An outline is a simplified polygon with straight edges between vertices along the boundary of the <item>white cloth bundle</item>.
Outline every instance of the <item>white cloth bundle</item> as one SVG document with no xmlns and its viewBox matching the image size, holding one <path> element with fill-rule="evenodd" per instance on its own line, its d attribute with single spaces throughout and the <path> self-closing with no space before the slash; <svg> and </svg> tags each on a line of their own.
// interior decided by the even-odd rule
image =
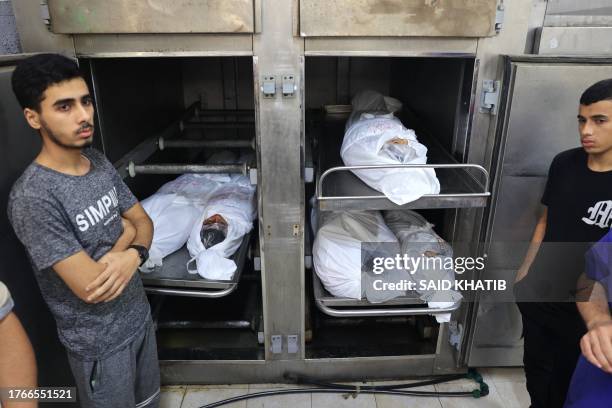
<svg viewBox="0 0 612 408">
<path fill-rule="evenodd" d="M 348 122 L 340 153 L 345 166 L 370 165 L 427 164 L 427 148 L 418 141 L 414 131 L 403 126 L 400 120 L 394 117 L 392 113 L 377 110 L 370 112 L 364 112 L 354 107 L 354 112 Z M 384 169 L 352 170 L 355 174 L 369 186 L 383 193 L 389 200 L 400 205 L 416 200 L 425 194 L 438 194 L 440 190 L 440 185 L 434 170 L 430 168 L 417 168 L 411 169 L 390 168 Z M 369 93 L 370 97 L 378 99 L 378 105 L 382 104 L 386 106 L 382 95 L 374 93 Z M 360 93 L 354 99 L 361 101 L 365 97 Z M 368 105 L 359 101 L 358 106 Z"/>
<path fill-rule="evenodd" d="M 382 95 L 381 93 L 371 90 L 365 90 L 357 93 L 351 100 L 352 110 L 351 114 L 346 124 L 345 130 L 358 121 L 364 113 L 393 114 L 402 110 L 402 102 L 392 97 Z"/>
<path fill-rule="evenodd" d="M 191 200 L 174 194 L 162 194 L 156 193 L 141 202 L 142 206 L 153 222 L 154 228 L 154 233 L 152 243 L 149 252 L 149 259 L 139 268 L 143 272 L 150 272 L 154 267 L 161 266 L 163 258 L 181 248 L 187 241 L 192 227 L 197 220 L 201 212 L 201 208 Z"/>
<path fill-rule="evenodd" d="M 404 294 L 405 291 L 376 291 L 370 286 L 371 280 L 364 276 L 366 287 L 362 287 L 362 243 L 386 243 L 376 252 L 376 256 L 383 256 L 394 257 L 399 251 L 399 244 L 396 237 L 386 226 L 381 215 L 378 211 L 360 211 L 356 212 L 333 213 L 323 220 L 314 242 L 313 249 L 313 261 L 316 272 L 324 286 L 333 296 L 357 299 L 365 297 L 372 303 L 382 302 Z M 385 277 L 394 281 L 409 277 L 407 273 L 402 275 L 397 271 L 387 271 Z"/>
<path fill-rule="evenodd" d="M 386 224 L 399 240 L 401 245 L 401 253 L 413 259 L 422 258 L 427 258 L 430 262 L 411 271 L 412 280 L 416 282 L 416 287 L 421 299 L 428 302 L 429 307 L 436 308 L 450 307 L 463 298 L 459 292 L 452 290 L 443 291 L 439 290 L 425 290 L 420 288 L 419 281 L 433 282 L 446 281 L 455 282 L 455 272 L 452 268 L 444 267 L 452 262 L 453 254 L 452 247 L 436 234 L 431 223 L 415 211 L 394 210 L 385 212 L 384 217 Z M 436 314 L 436 319 L 440 322 L 448 322 L 451 314 Z"/>
<path fill-rule="evenodd" d="M 185 174 L 165 184 L 154 194 L 141 202 L 142 206 L 153 222 L 154 228 L 154 233 L 148 260 L 139 268 L 143 272 L 149 272 L 155 267 L 162 266 L 163 258 L 178 250 L 186 243 L 193 225 L 196 223 L 204 205 L 209 196 L 220 184 L 208 175 L 194 174 Z"/>
<path fill-rule="evenodd" d="M 187 265 L 188 271 L 193 274 L 198 273 L 201 277 L 212 280 L 231 280 L 237 268 L 235 262 L 229 258 L 233 255 L 240 246 L 243 238 L 253 227 L 253 221 L 256 216 L 256 209 L 254 196 L 255 187 L 251 185 L 247 176 L 231 176 L 231 182 L 218 184 L 208 197 L 204 209 L 192 226 L 187 243 L 187 248 L 192 258 Z M 205 248 L 202 242 L 200 233 L 204 221 L 215 214 L 219 214 L 227 221 L 228 227 L 227 235 L 223 241 L 214 245 L 209 248 Z M 197 267 L 193 270 L 190 266 L 195 261 Z"/>
<path fill-rule="evenodd" d="M 197 203 L 202 204 L 210 193 L 216 188 L 219 183 L 223 183 L 231 181 L 231 177 L 227 174 L 198 174 L 188 173 L 182 175 L 175 179 L 165 184 L 158 190 L 156 194 L 176 194 L 192 200 Z"/>
</svg>

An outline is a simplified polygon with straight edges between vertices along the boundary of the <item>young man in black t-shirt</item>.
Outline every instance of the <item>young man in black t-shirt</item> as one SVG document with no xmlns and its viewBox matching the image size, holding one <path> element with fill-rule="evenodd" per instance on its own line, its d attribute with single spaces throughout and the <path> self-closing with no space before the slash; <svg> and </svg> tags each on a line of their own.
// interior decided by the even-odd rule
<svg viewBox="0 0 612 408">
<path fill-rule="evenodd" d="M 578 277 L 584 270 L 584 253 L 590 244 L 599 241 L 608 231 L 612 222 L 612 116 L 612 79 L 596 83 L 586 90 L 581 97 L 578 118 L 581 147 L 562 152 L 555 157 L 550 166 L 546 187 L 541 201 L 544 208 L 535 230 L 528 253 L 517 275 L 515 290 L 523 322 L 524 344 L 524 363 L 528 389 L 533 407 L 562 407 L 580 351 L 579 344 L 581 338 L 586 332 L 586 328 L 574 302 Z"/>
</svg>

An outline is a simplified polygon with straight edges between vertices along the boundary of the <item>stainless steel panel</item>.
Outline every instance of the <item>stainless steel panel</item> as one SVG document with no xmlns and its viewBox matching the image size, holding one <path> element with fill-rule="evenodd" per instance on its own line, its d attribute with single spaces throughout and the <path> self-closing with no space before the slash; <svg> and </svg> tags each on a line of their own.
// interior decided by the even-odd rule
<svg viewBox="0 0 612 408">
<path fill-rule="evenodd" d="M 612 27 L 544 27 L 540 29 L 539 40 L 536 44 L 536 53 L 542 55 L 578 55 L 593 56 L 598 55 L 607 56 L 612 53 Z"/>
<path fill-rule="evenodd" d="M 481 299 L 478 305 L 478 317 L 475 336 L 469 361 L 469 366 L 477 367 L 498 366 L 521 366 L 523 354 L 522 324 L 520 314 L 515 303 L 511 302 L 500 302 L 495 299 Z"/>
<path fill-rule="evenodd" d="M 577 119 L 580 95 L 586 88 L 598 79 L 612 77 L 612 70 L 605 66 L 586 68 L 582 65 L 558 63 L 542 63 L 530 65 L 521 65 L 517 67 L 511 99 L 508 103 L 511 107 L 511 112 L 507 122 L 507 138 L 503 159 L 504 167 L 503 176 L 543 176 L 547 174 L 549 165 L 555 155 L 561 151 L 580 146 Z M 585 69 L 590 73 L 585 76 Z"/>
<path fill-rule="evenodd" d="M 496 194 L 495 215 L 491 235 L 492 239 L 487 249 L 487 268 L 504 268 L 513 271 L 505 279 L 512 280 L 525 255 L 524 246 L 530 241 L 536 223 L 541 212 L 540 200 L 546 183 L 546 174 L 536 177 L 528 177 L 508 175 L 501 176 L 500 185 Z"/>
<path fill-rule="evenodd" d="M 476 53 L 478 41 L 472 38 L 404 38 L 387 38 L 354 37 L 350 38 L 305 38 L 305 55 L 312 56 L 322 55 L 347 56 L 422 56 L 461 55 L 472 56 Z"/>
<path fill-rule="evenodd" d="M 292 4 L 292 32 L 295 37 L 299 36 L 299 7 L 300 9 L 299 2 L 301 0 L 291 0 Z"/>
<path fill-rule="evenodd" d="M 514 0 L 510 2 L 505 2 L 504 26 L 499 35 L 492 37 L 482 38 L 477 41 L 477 47 L 476 58 L 479 63 L 478 83 L 474 90 L 477 105 L 482 94 L 484 80 L 498 79 L 501 71 L 499 64 L 501 60 L 499 55 L 508 54 L 520 54 L 524 52 L 527 34 L 530 22 L 531 5 L 533 0 Z M 495 128 L 497 116 L 479 113 L 477 108 L 473 118 L 472 131 L 470 137 L 470 145 L 468 151 L 468 162 L 480 164 L 488 169 L 494 148 L 495 138 L 490 134 Z"/>
<path fill-rule="evenodd" d="M 600 14 L 607 10 L 611 5 L 609 0 L 582 0 L 578 1 L 574 0 L 548 0 L 547 13 L 552 15 L 565 13 L 568 14 L 586 15 L 590 13 L 595 15 Z"/>
<path fill-rule="evenodd" d="M 479 65 L 478 81 L 473 91 L 476 96 L 476 105 L 482 94 L 484 80 L 493 79 L 498 79 L 501 72 L 502 60 L 499 54 L 519 54 L 524 53 L 530 22 L 533 0 L 514 0 L 510 2 L 504 2 L 505 7 L 504 26 L 498 36 L 478 39 L 478 47 L 476 58 Z M 482 165 L 490 171 L 496 147 L 495 128 L 500 115 L 494 116 L 487 114 L 479 113 L 477 107 L 472 119 L 472 128 L 469 139 L 469 145 L 466 152 L 468 162 Z M 486 211 L 475 209 L 461 209 L 457 218 L 455 241 L 474 243 L 474 253 L 483 254 L 482 236 L 485 225 L 482 221 L 486 215 Z M 458 355 L 459 364 L 467 365 L 469 356 L 477 313 L 477 303 L 467 304 L 464 309 L 466 316 L 465 334 Z M 491 359 L 492 362 L 502 362 L 505 356 L 503 353 Z"/>
<path fill-rule="evenodd" d="M 545 24 L 547 26 L 612 26 L 612 3 L 608 0 L 583 0 L 579 1 L 573 0 L 549 0 L 547 6 Z"/>
<path fill-rule="evenodd" d="M 51 19 L 51 28 L 54 33 L 72 34 L 117 33 L 252 33 L 254 29 L 254 7 L 253 0 L 199 0 L 149 1 L 107 0 L 103 2 L 93 0 L 47 0 Z"/>
<path fill-rule="evenodd" d="M 479 37 L 495 35 L 495 20 L 497 1 L 491 0 L 454 0 L 450 2 L 441 2 L 429 0 L 336 0 L 332 2 L 328 0 L 300 0 L 300 34 L 305 37 L 312 36 L 436 36 Z"/>
<path fill-rule="evenodd" d="M 530 54 L 534 53 L 534 48 L 538 33 L 539 30 L 543 25 L 546 13 L 547 4 L 547 0 L 532 0 L 532 4 L 530 16 L 529 20 L 529 24 L 527 36 L 524 53 L 526 54 Z"/>
<path fill-rule="evenodd" d="M 262 29 L 262 0 L 254 0 L 254 32 L 257 33 L 261 33 Z"/>
<path fill-rule="evenodd" d="M 23 52 L 33 53 L 34 52 L 56 52 L 63 53 L 67 55 L 74 55 L 74 45 L 71 37 L 67 35 L 60 35 L 51 33 L 41 16 L 41 1 L 13 0 L 13 5 L 21 47 Z"/>
<path fill-rule="evenodd" d="M 525 253 L 526 243 L 532 235 L 539 213 L 539 204 L 548 168 L 553 157 L 559 152 L 578 145 L 578 131 L 576 121 L 580 94 L 590 85 L 598 80 L 612 77 L 612 59 L 581 59 L 534 57 L 507 57 L 506 63 L 504 92 L 501 101 L 504 108 L 500 112 L 499 133 L 497 137 L 497 162 L 493 174 L 495 178 L 492 190 L 493 198 L 490 211 L 486 244 L 490 250 L 484 279 L 502 278 L 512 280 Z M 469 357 L 469 365 L 521 365 L 522 350 L 519 339 L 520 333 L 519 315 L 513 304 L 499 303 L 500 299 L 484 297 L 478 307 Z"/>
<path fill-rule="evenodd" d="M 259 231 L 260 235 L 266 360 L 292 360 L 304 358 L 304 324 L 305 306 L 304 246 L 305 201 L 304 182 L 304 139 L 302 111 L 303 97 L 303 41 L 292 36 L 292 1 L 282 0 L 263 0 L 263 29 L 261 34 L 254 37 L 255 65 L 255 96 L 258 154 L 258 187 Z M 263 76 L 273 75 L 280 79 L 284 75 L 291 75 L 295 77 L 296 92 L 292 98 L 283 98 L 279 91 L 275 98 L 262 98 L 260 84 Z M 274 354 L 270 352 L 270 340 L 272 335 L 299 335 L 298 353 L 288 353 L 285 346 L 282 353 Z"/>
<path fill-rule="evenodd" d="M 112 57 L 153 57 L 157 56 L 172 57 L 205 56 L 250 56 L 253 52 L 252 35 L 212 35 L 190 34 L 168 34 L 162 35 L 148 34 L 94 35 L 80 35 L 74 36 L 74 47 L 78 55 L 82 57 L 107 58 Z"/>
</svg>

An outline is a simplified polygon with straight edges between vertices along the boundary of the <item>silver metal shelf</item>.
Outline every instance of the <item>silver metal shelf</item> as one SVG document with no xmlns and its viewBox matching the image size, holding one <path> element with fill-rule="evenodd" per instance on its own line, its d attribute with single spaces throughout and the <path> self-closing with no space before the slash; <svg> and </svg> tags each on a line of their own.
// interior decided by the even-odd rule
<svg viewBox="0 0 612 408">
<path fill-rule="evenodd" d="M 446 308 L 431 308 L 414 293 L 413 295 L 400 296 L 383 303 L 372 304 L 365 299 L 360 300 L 347 298 L 336 297 L 330 294 L 323 286 L 319 278 L 316 274 L 313 267 L 313 283 L 314 295 L 317 307 L 324 313 L 331 316 L 336 317 L 399 316 L 416 315 L 424 315 L 449 313 L 459 308 L 462 302 L 457 302 L 453 306 Z"/>
<path fill-rule="evenodd" d="M 146 291 L 150 293 L 165 294 L 183 296 L 214 298 L 226 296 L 233 292 L 238 286 L 246 260 L 250 241 L 250 234 L 245 235 L 239 248 L 232 258 L 237 265 L 237 269 L 232 280 L 228 281 L 220 281 L 204 279 L 197 274 L 190 274 L 187 270 L 186 265 L 190 258 L 188 251 L 185 247 L 174 253 L 164 258 L 162 266 L 149 273 L 141 273 L 141 277 Z"/>
<path fill-rule="evenodd" d="M 232 165 L 208 165 L 168 163 L 146 163 L 146 160 L 158 151 L 162 151 L 168 148 L 256 148 L 254 138 L 244 139 L 184 139 L 180 137 L 186 129 L 193 128 L 201 129 L 206 128 L 228 129 L 246 127 L 253 127 L 253 122 L 249 118 L 254 115 L 254 111 L 242 110 L 231 110 L 223 111 L 219 110 L 209 111 L 201 110 L 195 102 L 175 121 L 159 133 L 146 139 L 113 164 L 122 178 L 134 177 L 138 174 L 181 174 L 189 172 L 194 173 L 240 173 L 246 175 L 252 171 L 256 171 L 255 166 L 250 166 L 250 163 L 236 163 Z M 211 123 L 210 118 L 216 119 Z M 250 120 L 245 123 L 244 118 Z"/>
<path fill-rule="evenodd" d="M 336 167 L 326 170 L 317 181 L 317 200 L 319 204 L 319 209 L 325 211 L 364 210 L 416 209 L 421 208 L 453 208 L 484 207 L 491 193 L 485 191 L 479 192 L 471 188 L 461 174 L 469 169 L 476 169 L 486 174 L 486 170 L 480 166 L 474 165 L 448 164 L 438 165 L 408 165 L 386 166 L 364 166 Z M 437 171 L 437 176 L 441 186 L 441 194 L 428 194 L 414 201 L 401 206 L 392 202 L 379 192 L 369 187 L 349 170 L 356 169 L 366 170 L 381 168 L 433 168 L 447 171 Z"/>
<path fill-rule="evenodd" d="M 360 166 L 342 166 L 339 150 L 344 131 L 344 117 L 339 114 L 325 117 L 319 149 L 319 165 L 316 183 L 316 194 L 319 211 L 412 209 L 485 207 L 490 194 L 488 190 L 489 180 L 488 172 L 481 166 L 474 164 L 466 164 L 460 163 L 440 146 L 438 142 L 423 135 L 419 137 L 419 141 L 428 147 L 428 165 Z M 435 168 L 440 185 L 440 194 L 425 195 L 419 199 L 404 205 L 398 205 L 389 200 L 380 192 L 368 186 L 349 170 L 356 169 L 367 170 L 381 168 Z"/>
<path fill-rule="evenodd" d="M 173 163 L 169 164 L 149 164 L 137 165 L 133 162 L 128 163 L 128 173 L 132 178 L 139 174 L 176 174 L 178 175 L 188 173 L 215 174 L 223 174 L 225 173 L 246 175 L 249 174 L 249 168 L 247 163 L 224 165 L 206 165 L 184 164 L 177 164 Z"/>
<path fill-rule="evenodd" d="M 242 139 L 230 140 L 221 139 L 219 140 L 166 140 L 162 137 L 160 137 L 158 143 L 159 150 L 162 151 L 168 148 L 242 148 L 249 148 L 256 149 L 256 142 L 254 138 L 247 140 Z"/>
</svg>

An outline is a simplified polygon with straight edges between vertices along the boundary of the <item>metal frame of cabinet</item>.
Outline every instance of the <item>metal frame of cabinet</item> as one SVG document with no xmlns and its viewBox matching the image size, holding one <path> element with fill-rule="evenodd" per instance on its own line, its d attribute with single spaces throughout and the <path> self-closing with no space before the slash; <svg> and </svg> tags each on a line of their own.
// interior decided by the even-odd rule
<svg viewBox="0 0 612 408">
<path fill-rule="evenodd" d="M 409 32 L 384 33 L 359 30 L 332 37 L 325 32 L 309 31 L 304 12 L 308 10 L 308 1 L 252 0 L 252 26 L 247 27 L 248 33 L 198 33 L 187 24 L 187 32 L 180 34 L 171 25 L 141 29 L 135 26 L 126 31 L 125 26 L 79 29 L 73 15 L 65 14 L 66 20 L 59 19 L 56 7 L 94 3 L 87 1 L 49 1 L 51 27 L 41 17 L 38 1 L 13 1 L 22 47 L 27 52 L 59 52 L 85 59 L 171 57 L 247 57 L 253 61 L 254 117 L 257 170 L 259 229 L 258 243 L 262 282 L 264 359 L 215 361 L 197 360 L 162 361 L 162 379 L 165 384 L 248 382 L 282 382 L 284 372 L 299 372 L 327 379 L 393 378 L 464 370 L 469 362 L 485 363 L 474 346 L 474 334 L 484 310 L 478 302 L 464 304 L 455 313 L 465 326 L 458 351 L 447 343 L 449 327 L 441 324 L 434 354 L 383 357 L 307 358 L 305 338 L 306 290 L 305 256 L 311 251 L 305 248 L 306 212 L 305 181 L 312 162 L 305 138 L 305 74 L 306 59 L 312 57 L 473 58 L 474 68 L 468 81 L 471 104 L 460 107 L 468 118 L 457 131 L 464 132 L 460 166 L 469 163 L 472 170 L 490 172 L 498 163 L 498 138 L 495 134 L 499 116 L 495 114 L 500 102 L 479 106 L 487 93 L 494 97 L 495 80 L 499 80 L 504 67 L 502 55 L 520 55 L 527 49 L 534 23 L 530 19 L 532 0 L 489 1 L 486 16 L 491 25 L 488 30 L 470 36 L 451 31 L 445 38 L 436 33 L 411 36 Z M 472 243 L 471 253 L 485 253 L 486 246 L 482 239 L 486 235 L 487 199 L 496 181 L 494 174 L 490 180 L 469 177 L 468 197 L 447 197 L 450 201 L 460 199 L 475 205 L 445 204 L 440 207 L 465 207 L 453 209 L 453 241 Z M 521 364 L 516 359 L 506 360 L 489 355 L 490 364 Z M 551 44 L 543 21 L 534 25 L 541 30 L 542 44 Z M 341 175 L 338 171 L 324 177 L 330 180 Z M 435 197 L 428 197 L 433 206 L 441 203 Z M 289 338 L 297 347 L 289 352 Z M 356 199 L 351 202 L 364 206 L 364 200 Z M 319 195 L 325 192 L 325 185 L 319 185 Z"/>
</svg>

